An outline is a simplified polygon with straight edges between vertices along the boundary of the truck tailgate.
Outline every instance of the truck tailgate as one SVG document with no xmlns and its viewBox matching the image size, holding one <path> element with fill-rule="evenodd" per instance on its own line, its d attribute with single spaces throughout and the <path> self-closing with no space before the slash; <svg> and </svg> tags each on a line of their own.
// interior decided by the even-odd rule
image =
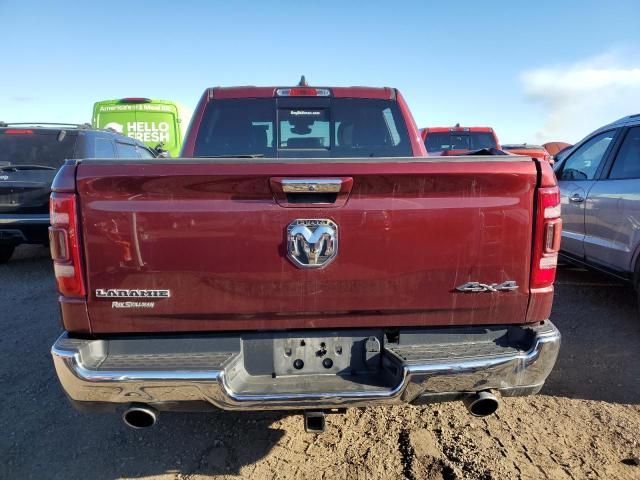
<svg viewBox="0 0 640 480">
<path fill-rule="evenodd" d="M 80 204 L 90 323 L 92 332 L 169 332 L 394 326 L 467 325 L 522 323 L 527 311 L 534 201 L 537 178 L 536 164 L 527 157 L 451 157 L 443 158 L 320 160 L 215 159 L 152 161 L 85 161 L 78 164 L 76 181 Z M 335 258 L 323 268 L 299 268 L 287 256 L 287 227 L 298 219 L 332 220 L 339 231 Z M 338 194 L 335 203 L 295 202 L 276 189 L 282 179 L 330 179 L 342 179 L 350 190 Z M 515 290 L 462 292 L 455 289 L 469 281 L 489 285 L 515 282 Z M 161 297 L 139 297 L 154 294 L 148 290 L 168 291 Z"/>
</svg>

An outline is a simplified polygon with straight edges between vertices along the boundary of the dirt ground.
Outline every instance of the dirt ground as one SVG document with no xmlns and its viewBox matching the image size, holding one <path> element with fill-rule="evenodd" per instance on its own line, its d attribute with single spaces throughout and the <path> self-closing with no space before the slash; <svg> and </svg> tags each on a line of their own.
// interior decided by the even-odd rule
<svg viewBox="0 0 640 480">
<path fill-rule="evenodd" d="M 305 434 L 300 416 L 269 413 L 163 414 L 155 428 L 143 431 L 127 430 L 115 415 L 78 413 L 68 405 L 54 375 L 47 350 L 60 329 L 50 267 L 44 249 L 22 248 L 16 260 L 0 268 L 0 317 L 6 335 L 0 337 L 0 380 L 4 401 L 0 416 L 0 478 L 5 479 L 85 479 L 147 478 L 162 479 L 242 478 L 272 479 L 640 479 L 640 466 L 633 464 L 640 452 L 640 318 L 632 289 L 594 273 L 566 267 L 560 271 L 552 319 L 563 333 L 563 345 L 558 363 L 542 393 L 536 397 L 504 399 L 496 415 L 482 419 L 471 417 L 459 402 L 433 406 L 356 409 L 327 418 L 327 432 L 317 435 Z"/>
<path fill-rule="evenodd" d="M 640 478 L 640 467 L 624 464 L 637 448 L 640 429 L 640 410 L 637 406 L 615 405 L 594 401 L 560 399 L 544 395 L 531 400 L 515 399 L 507 401 L 498 415 L 485 419 L 471 418 L 460 404 L 423 408 L 375 408 L 349 411 L 345 416 L 331 418 L 329 429 L 324 434 L 313 436 L 305 434 L 299 417 L 292 417 L 271 422 L 269 428 L 282 434 L 267 456 L 251 463 L 252 449 L 232 450 L 249 430 L 250 438 L 260 435 L 253 423 L 223 435 L 212 449 L 202 453 L 200 466 L 223 467 L 239 462 L 243 465 L 238 472 L 229 472 L 224 478 L 234 478 L 239 473 L 242 477 L 296 479 L 302 478 L 413 479 L 565 479 L 600 478 L 607 479 Z M 206 475 L 180 474 L 177 478 L 206 478 Z"/>
</svg>

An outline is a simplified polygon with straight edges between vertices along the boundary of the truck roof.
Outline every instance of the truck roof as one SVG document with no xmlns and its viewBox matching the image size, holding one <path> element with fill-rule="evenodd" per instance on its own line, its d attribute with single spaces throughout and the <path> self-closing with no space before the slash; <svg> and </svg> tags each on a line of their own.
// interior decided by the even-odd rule
<svg viewBox="0 0 640 480">
<path fill-rule="evenodd" d="M 457 125 L 450 127 L 428 127 L 421 129 L 427 132 L 480 132 L 493 132 L 494 130 L 490 127 L 482 126 L 478 126 L 466 127 Z"/>
<path fill-rule="evenodd" d="M 335 87 L 295 86 L 297 87 L 283 86 L 262 87 L 254 86 L 240 86 L 238 87 L 214 87 L 206 89 L 209 99 L 254 98 L 277 97 L 279 89 L 298 89 L 310 91 L 315 90 L 328 90 L 331 96 L 339 98 L 360 98 L 383 99 L 396 99 L 396 90 L 389 87 L 366 87 L 362 86 L 340 87 Z M 299 95 L 302 96 L 314 96 L 314 94 L 309 95 Z"/>
<path fill-rule="evenodd" d="M 519 144 L 502 144 L 503 150 L 512 150 L 516 149 L 523 150 L 545 150 L 544 146 L 533 144 L 521 143 Z"/>
</svg>

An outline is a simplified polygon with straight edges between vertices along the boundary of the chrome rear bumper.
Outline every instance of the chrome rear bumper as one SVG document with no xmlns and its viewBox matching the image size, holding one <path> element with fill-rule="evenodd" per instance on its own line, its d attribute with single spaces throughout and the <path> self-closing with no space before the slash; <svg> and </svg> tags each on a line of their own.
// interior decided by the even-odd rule
<svg viewBox="0 0 640 480">
<path fill-rule="evenodd" d="M 461 398 L 471 392 L 487 390 L 499 391 L 506 396 L 537 394 L 555 364 L 560 344 L 560 333 L 551 322 L 547 321 L 540 325 L 526 327 L 526 345 L 503 345 L 505 336 L 496 339 L 495 331 L 483 340 L 482 335 L 465 340 L 469 336 L 458 333 L 447 339 L 445 333 L 438 335 L 438 343 L 384 344 L 381 368 L 388 370 L 385 381 L 371 381 L 358 377 L 342 377 L 338 375 L 296 375 L 274 378 L 269 377 L 257 379 L 247 375 L 243 365 L 242 340 L 238 339 L 239 350 L 229 346 L 232 342 L 227 338 L 213 350 L 189 346 L 195 340 L 182 337 L 167 339 L 155 350 L 137 339 L 101 340 L 73 339 L 64 333 L 51 348 L 57 374 L 64 389 L 73 401 L 116 405 L 132 403 L 145 403 L 180 410 L 176 405 L 194 402 L 206 403 L 218 408 L 231 410 L 325 409 L 382 404 L 423 403 Z M 112 352 L 123 351 L 124 346 L 145 345 L 138 353 L 118 354 Z"/>
</svg>

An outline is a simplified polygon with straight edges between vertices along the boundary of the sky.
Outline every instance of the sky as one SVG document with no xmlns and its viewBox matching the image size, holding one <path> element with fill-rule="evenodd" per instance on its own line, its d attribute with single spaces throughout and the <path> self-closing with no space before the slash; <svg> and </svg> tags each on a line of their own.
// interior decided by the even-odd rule
<svg viewBox="0 0 640 480">
<path fill-rule="evenodd" d="M 94 101 L 126 97 L 145 97 L 175 100 L 192 110 L 205 88 L 215 86 L 253 85 L 284 86 L 295 85 L 303 73 L 311 86 L 367 85 L 396 87 L 403 93 L 419 126 L 484 125 L 493 127 L 503 143 L 558 141 L 576 142 L 594 129 L 625 115 L 640 113 L 640 0 L 491 1 L 321 1 L 133 1 L 121 2 L 0 0 L 1 49 L 0 74 L 0 121 L 89 122 Z"/>
</svg>

